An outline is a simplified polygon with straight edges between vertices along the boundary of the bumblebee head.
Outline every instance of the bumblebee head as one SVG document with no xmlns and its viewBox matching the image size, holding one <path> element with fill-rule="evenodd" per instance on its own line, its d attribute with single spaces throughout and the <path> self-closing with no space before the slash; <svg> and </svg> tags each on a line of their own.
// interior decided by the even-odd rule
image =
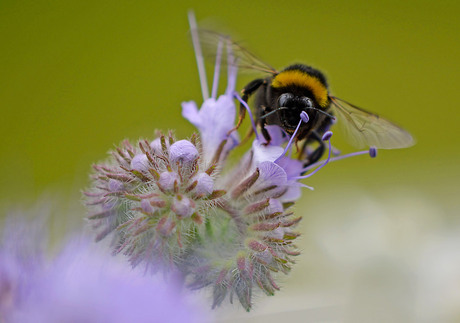
<svg viewBox="0 0 460 323">
<path fill-rule="evenodd" d="M 293 93 L 284 93 L 279 96 L 277 103 L 277 108 L 272 112 L 278 112 L 280 121 L 283 127 L 289 132 L 289 130 L 294 130 L 299 123 L 300 119 L 300 115 L 302 112 L 306 112 L 310 119 L 315 120 L 319 114 L 323 114 L 331 118 L 335 118 L 323 110 L 316 107 L 313 100 L 309 97 L 305 96 L 294 95 Z"/>
<path fill-rule="evenodd" d="M 300 115 L 302 111 L 306 112 L 314 107 L 313 101 L 309 97 L 303 96 L 297 96 L 291 93 L 284 93 L 279 96 L 278 100 L 278 104 L 280 116 L 280 120 L 284 127 L 290 129 L 295 129 L 300 119 Z"/>
</svg>

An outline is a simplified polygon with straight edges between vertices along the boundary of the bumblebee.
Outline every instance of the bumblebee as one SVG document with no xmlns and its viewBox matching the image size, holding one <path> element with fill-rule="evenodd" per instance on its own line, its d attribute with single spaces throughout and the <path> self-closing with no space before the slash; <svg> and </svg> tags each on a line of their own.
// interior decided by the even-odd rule
<svg viewBox="0 0 460 323">
<path fill-rule="evenodd" d="M 317 69 L 303 64 L 295 64 L 278 71 L 226 36 L 212 31 L 200 30 L 200 37 L 205 50 L 209 51 L 210 45 L 225 42 L 233 54 L 233 60 L 226 63 L 235 65 L 240 69 L 257 71 L 267 73 L 266 77 L 255 79 L 245 86 L 242 91 L 242 99 L 246 104 L 254 94 L 254 106 L 256 122 L 268 144 L 271 139 L 265 125 L 279 125 L 287 135 L 292 135 L 299 124 L 301 111 L 305 111 L 308 115 L 310 120 L 306 123 L 302 122 L 295 138 L 296 143 L 303 141 L 300 151 L 299 158 L 305 161 L 305 167 L 319 160 L 324 153 L 325 147 L 322 138 L 323 134 L 337 121 L 341 125 L 351 144 L 359 148 L 372 146 L 376 148 L 387 149 L 404 148 L 413 145 L 414 141 L 409 132 L 376 114 L 369 112 L 335 96 L 331 95 L 325 75 Z M 246 110 L 241 102 L 238 122 L 235 129 L 239 128 L 244 118 Z"/>
</svg>

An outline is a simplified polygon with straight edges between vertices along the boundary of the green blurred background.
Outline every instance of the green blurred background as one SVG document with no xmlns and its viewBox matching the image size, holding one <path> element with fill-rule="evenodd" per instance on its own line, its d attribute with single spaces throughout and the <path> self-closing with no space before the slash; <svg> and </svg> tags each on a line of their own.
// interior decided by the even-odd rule
<svg viewBox="0 0 460 323">
<path fill-rule="evenodd" d="M 87 185 L 90 165 L 106 157 L 107 151 L 125 138 L 152 137 L 155 129 L 175 129 L 178 138 L 190 136 L 194 128 L 181 117 L 180 103 L 185 100 L 202 101 L 193 51 L 188 36 L 187 10 L 194 9 L 198 21 L 211 20 L 231 31 L 255 53 L 278 68 L 297 61 L 313 65 L 326 72 L 333 94 L 388 117 L 412 132 L 418 142 L 413 148 L 380 152 L 377 160 L 361 157 L 340 162 L 324 169 L 306 183 L 317 188 L 314 192 L 306 191 L 298 209 L 305 217 L 302 229 L 307 234 L 302 247 L 306 249 L 319 242 L 311 238 L 319 231 L 318 217 L 351 226 L 349 221 L 364 198 L 386 210 L 383 217 L 401 231 L 399 215 L 410 218 L 408 228 L 418 233 L 419 223 L 426 227 L 459 228 L 458 187 L 460 154 L 459 145 L 459 59 L 460 38 L 458 19 L 460 6 L 458 1 L 210 1 L 19 1 L 1 0 L 0 5 L 0 103 L 1 107 L 0 148 L 0 206 L 5 210 L 17 204 L 31 204 L 46 193 L 80 199 L 79 191 Z M 311 269 L 305 259 L 303 268 L 294 272 L 298 280 Z M 353 150 L 336 135 L 334 144 L 345 151 Z M 240 89 L 252 76 L 242 75 L 237 82 Z M 430 234 L 443 238 L 442 230 Z"/>
</svg>

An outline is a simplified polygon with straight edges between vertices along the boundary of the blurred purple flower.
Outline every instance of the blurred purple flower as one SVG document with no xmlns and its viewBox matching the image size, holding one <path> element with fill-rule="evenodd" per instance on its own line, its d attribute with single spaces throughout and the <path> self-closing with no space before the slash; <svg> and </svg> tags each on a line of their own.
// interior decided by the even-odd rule
<svg viewBox="0 0 460 323">
<path fill-rule="evenodd" d="M 186 295 L 181 291 L 179 282 L 172 279 L 167 282 L 157 277 L 146 276 L 130 268 L 104 252 L 94 249 L 95 245 L 83 238 L 69 243 L 54 260 L 47 263 L 29 259 L 42 258 L 42 254 L 33 244 L 44 239 L 33 235 L 17 236 L 13 239 L 7 233 L 12 229 L 27 232 L 36 230 L 24 224 L 7 225 L 0 250 L 0 318 L 6 322 L 45 322 L 49 323 L 58 322 L 164 322 L 202 322 L 207 319 L 205 313 L 199 310 L 198 304 L 193 304 L 190 295 Z M 10 248 L 17 244 L 22 248 Z M 25 254 L 29 260 L 25 262 Z"/>
<path fill-rule="evenodd" d="M 43 224 L 39 220 L 35 220 L 30 223 L 26 223 L 25 219 L 12 217 L 6 219 L 3 231 L 0 237 L 0 322 L 6 321 L 14 310 L 24 303 L 31 291 L 31 282 L 35 280 L 41 273 L 43 266 L 44 257 L 42 248 L 44 243 L 43 228 Z"/>
</svg>

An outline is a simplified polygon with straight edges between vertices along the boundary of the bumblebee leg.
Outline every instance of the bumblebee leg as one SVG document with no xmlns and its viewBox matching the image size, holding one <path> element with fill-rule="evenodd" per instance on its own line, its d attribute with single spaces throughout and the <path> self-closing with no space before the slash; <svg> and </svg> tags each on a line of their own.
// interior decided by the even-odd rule
<svg viewBox="0 0 460 323">
<path fill-rule="evenodd" d="M 304 167 L 311 165 L 316 162 L 321 158 L 324 153 L 325 149 L 325 145 L 323 141 L 319 135 L 316 131 L 313 131 L 310 135 L 309 139 L 303 144 L 302 150 L 302 154 L 303 152 L 311 141 L 316 141 L 319 145 L 316 149 L 306 156 L 307 160 L 304 164 Z"/>
<path fill-rule="evenodd" d="M 266 141 L 267 142 L 263 144 L 265 145 L 269 145 L 271 141 L 271 137 L 269 133 L 265 127 L 266 122 L 265 119 L 262 119 L 260 120 L 261 132 L 264 137 Z"/>
<path fill-rule="evenodd" d="M 249 98 L 261 85 L 265 83 L 265 79 L 257 79 L 252 81 L 243 88 L 242 93 L 242 100 L 246 102 L 247 103 L 249 99 Z M 228 134 L 238 129 L 243 121 L 245 116 L 246 110 L 246 109 L 242 103 L 240 103 L 239 116 L 238 121 L 236 127 L 235 127 L 228 132 Z"/>
</svg>

